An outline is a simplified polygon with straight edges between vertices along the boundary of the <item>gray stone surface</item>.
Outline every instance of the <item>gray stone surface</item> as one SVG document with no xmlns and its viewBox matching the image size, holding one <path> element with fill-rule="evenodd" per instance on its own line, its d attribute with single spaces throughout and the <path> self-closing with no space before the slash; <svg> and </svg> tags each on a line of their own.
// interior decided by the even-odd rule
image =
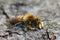
<svg viewBox="0 0 60 40">
<path fill-rule="evenodd" d="M 7 1 L 3 0 L 0 0 L 0 5 L 3 4 L 5 9 L 5 10 L 10 17 L 13 15 L 15 16 L 16 14 L 17 13 L 17 15 L 21 14 L 19 15 L 24 15 L 28 13 L 32 13 L 32 14 L 37 16 L 43 20 L 43 26 L 44 28 L 48 28 L 48 31 L 50 32 L 50 36 L 51 35 L 53 31 L 57 37 L 57 40 L 59 40 L 60 38 L 59 39 L 60 34 L 59 30 L 60 32 L 60 0 L 16 0 L 18 1 L 14 0 L 5 0 Z M 8 35 L 8 40 L 25 40 L 26 37 L 26 40 L 43 40 L 41 37 L 43 33 L 44 35 L 45 31 L 43 30 L 38 30 L 40 31 L 32 32 L 27 32 L 26 34 L 20 35 L 14 34 L 13 37 L 9 37 Z M 19 7 L 19 11 L 17 12 L 17 10 L 13 7 L 10 11 L 10 5 L 8 5 L 16 2 L 23 2 L 28 4 L 28 6 L 24 7 Z M 6 20 L 5 16 L 2 15 L 2 16 L 0 16 L 0 26 L 0 30 L 6 30 L 7 28 L 8 27 L 4 24 Z M 2 11 L 0 9 L 0 15 L 2 14 Z M 2 40 L 6 40 L 4 38 L 0 38 Z M 11 10 L 12 10 L 12 11 L 11 12 Z M 1 33 L 1 32 L 0 31 L 0 33 Z M 19 33 L 20 33 L 20 32 L 19 31 Z"/>
</svg>

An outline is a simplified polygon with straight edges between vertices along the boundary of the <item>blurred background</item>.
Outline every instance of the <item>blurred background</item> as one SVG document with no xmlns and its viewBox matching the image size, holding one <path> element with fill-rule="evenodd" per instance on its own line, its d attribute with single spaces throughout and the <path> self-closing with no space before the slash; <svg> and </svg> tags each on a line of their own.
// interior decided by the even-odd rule
<svg viewBox="0 0 60 40">
<path fill-rule="evenodd" d="M 57 36 L 57 39 L 55 40 L 59 40 L 60 36 L 60 0 L 0 0 L 0 6 L 3 5 L 4 7 L 5 12 L 11 17 L 13 16 L 20 15 L 24 15 L 30 13 L 37 16 L 43 20 L 43 27 L 49 28 L 48 29 L 48 30 L 51 36 L 52 32 Z M 39 30 L 41 31 L 33 32 L 27 32 L 26 37 L 27 40 L 44 40 L 42 39 L 41 38 L 41 34 L 44 34 L 45 31 L 43 30 Z M 6 17 L 2 14 L 2 10 L 0 10 L 0 30 L 6 30 L 7 28 L 8 27 L 4 24 L 6 21 Z M 24 36 L 21 36 L 23 38 L 20 38 L 20 40 L 24 40 Z M 20 5 L 23 3 L 25 5 Z M 19 37 L 18 38 L 20 37 L 18 34 Z M 43 32 L 42 33 L 42 31 L 43 31 Z M 14 40 L 15 40 L 15 39 L 14 38 Z M 16 38 L 16 40 L 17 40 L 17 39 Z"/>
</svg>

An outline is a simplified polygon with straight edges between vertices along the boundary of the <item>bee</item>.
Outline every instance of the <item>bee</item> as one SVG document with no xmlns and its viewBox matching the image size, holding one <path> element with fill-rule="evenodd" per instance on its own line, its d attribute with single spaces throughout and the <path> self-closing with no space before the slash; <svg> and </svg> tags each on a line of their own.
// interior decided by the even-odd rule
<svg viewBox="0 0 60 40">
<path fill-rule="evenodd" d="M 38 17 L 31 14 L 26 14 L 23 19 L 24 20 L 27 25 L 28 23 L 27 28 L 27 29 L 31 30 L 42 29 L 43 27 L 42 28 L 43 24 L 42 20 L 38 18 Z"/>
<path fill-rule="evenodd" d="M 8 19 L 8 23 L 6 24 L 9 24 L 8 27 L 9 28 L 19 27 L 17 26 L 20 25 L 18 26 L 24 30 L 24 28 L 28 29 L 29 30 L 34 30 L 43 28 L 43 26 L 42 28 L 43 24 L 42 20 L 38 18 L 38 17 L 33 15 L 30 13 L 27 14 L 23 16 L 22 15 L 18 15 L 12 18 L 9 18 L 9 17 L 5 11 L 3 10 L 5 9 L 2 9 L 4 16 L 5 14 Z M 18 25 L 13 27 L 12 25 L 14 25 L 16 24 Z M 18 22 L 19 24 L 17 24 Z M 19 22 L 20 22 L 21 23 L 19 23 Z"/>
</svg>

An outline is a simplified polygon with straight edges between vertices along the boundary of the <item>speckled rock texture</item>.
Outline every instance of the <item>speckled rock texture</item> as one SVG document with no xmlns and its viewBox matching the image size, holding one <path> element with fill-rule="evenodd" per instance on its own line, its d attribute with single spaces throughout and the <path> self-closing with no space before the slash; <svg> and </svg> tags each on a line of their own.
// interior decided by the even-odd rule
<svg viewBox="0 0 60 40">
<path fill-rule="evenodd" d="M 15 14 L 20 15 L 26 15 L 24 14 L 30 13 L 37 16 L 42 19 L 43 23 L 43 27 L 45 27 L 41 30 L 35 31 L 29 31 L 25 33 L 24 32 L 20 31 L 18 32 L 21 33 L 22 32 L 22 35 L 15 34 L 11 34 L 14 35 L 12 37 L 8 36 L 6 37 L 8 38 L 4 38 L 0 37 L 0 40 L 44 40 L 42 36 L 42 34 L 46 34 L 45 31 L 46 27 L 48 30 L 51 38 L 52 32 L 56 35 L 57 39 L 55 40 L 59 40 L 60 36 L 60 0 L 0 0 L 0 5 L 4 5 L 4 8 L 7 14 L 11 17 L 17 15 Z M 2 12 L 0 9 L 0 35 L 1 34 L 8 34 L 6 32 L 4 33 L 4 31 L 1 31 L 2 30 L 7 30 L 7 26 L 5 25 L 6 21 L 6 18 L 3 14 L 2 16 Z M 16 3 L 17 2 L 22 2 L 27 4 L 27 6 L 20 6 L 18 10 L 17 12 L 17 10 L 15 6 L 13 6 L 11 10 L 10 5 L 11 4 Z M 45 40 L 47 40 L 46 38 Z"/>
</svg>

